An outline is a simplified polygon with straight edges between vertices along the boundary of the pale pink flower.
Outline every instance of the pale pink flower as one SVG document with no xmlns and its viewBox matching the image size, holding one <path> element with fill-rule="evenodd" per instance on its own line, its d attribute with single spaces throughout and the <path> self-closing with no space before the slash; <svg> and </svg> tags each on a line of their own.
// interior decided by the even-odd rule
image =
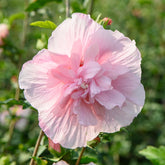
<svg viewBox="0 0 165 165">
<path fill-rule="evenodd" d="M 100 132 L 106 132 L 110 133 L 119 131 L 121 127 L 129 125 L 142 109 L 145 96 L 144 89 L 141 83 L 141 55 L 134 42 L 117 31 L 106 30 L 100 25 L 91 19 L 89 15 L 81 14 L 76 13 L 59 25 L 53 33 L 48 42 L 48 50 L 44 49 L 37 54 L 32 60 L 24 64 L 19 76 L 20 89 L 24 89 L 25 98 L 39 111 L 39 125 L 47 136 L 55 143 L 60 143 L 63 147 L 70 148 L 82 147 L 87 145 L 87 141 L 94 139 Z"/>
<path fill-rule="evenodd" d="M 58 161 L 60 162 L 54 163 L 52 164 L 54 165 L 70 165 L 68 163 L 62 160 Z M 95 165 L 97 165 L 92 162 L 88 164 L 85 165 Z M 84 165 L 86 164 L 81 164 Z"/>
<path fill-rule="evenodd" d="M 3 39 L 6 38 L 9 33 L 8 25 L 3 23 L 1 24 L 0 25 L 0 45 L 1 47 L 4 43 L 3 44 Z"/>
<path fill-rule="evenodd" d="M 54 163 L 52 164 L 54 165 L 68 165 L 68 163 L 62 160 L 58 161 L 60 162 Z"/>
<path fill-rule="evenodd" d="M 9 112 L 8 110 L 6 110 L 0 113 L 0 123 L 3 125 L 7 125 L 11 122 L 9 121 L 10 117 L 10 114 L 14 115 L 18 117 L 19 117 L 19 118 L 16 123 L 15 126 L 15 128 L 21 131 L 25 130 L 26 127 L 28 123 L 28 119 L 27 118 L 31 113 L 31 109 L 29 109 L 23 110 L 23 107 L 20 105 L 14 105 L 13 107 L 9 108 Z"/>
</svg>

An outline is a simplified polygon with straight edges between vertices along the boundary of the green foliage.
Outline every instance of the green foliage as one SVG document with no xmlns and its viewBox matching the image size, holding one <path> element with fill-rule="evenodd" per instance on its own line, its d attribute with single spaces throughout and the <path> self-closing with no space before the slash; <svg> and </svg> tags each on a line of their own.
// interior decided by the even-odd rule
<svg viewBox="0 0 165 165">
<path fill-rule="evenodd" d="M 9 99 L 4 101 L 0 101 L 0 106 L 4 104 L 8 106 L 9 107 L 11 107 L 15 105 L 22 105 L 24 109 L 31 107 L 31 106 L 28 102 L 24 100 L 23 102 L 23 100 L 19 100 L 19 101 L 15 99 L 11 98 Z"/>
<path fill-rule="evenodd" d="M 42 159 L 38 157 L 34 157 L 32 158 L 36 161 L 37 165 L 47 165 L 47 161 Z"/>
<path fill-rule="evenodd" d="M 0 164 L 3 165 L 10 165 L 8 164 L 12 165 L 16 165 L 16 163 L 15 162 L 11 162 L 10 160 L 10 156 L 3 156 L 1 157 L 0 158 Z"/>
<path fill-rule="evenodd" d="M 9 21 L 10 25 L 12 24 L 14 20 L 19 19 L 24 19 L 25 18 L 25 14 L 23 13 L 18 13 L 14 14 L 9 17 Z"/>
<path fill-rule="evenodd" d="M 59 161 L 61 159 L 66 155 L 68 154 L 69 150 L 65 149 L 66 148 L 61 147 L 61 152 L 57 152 L 57 151 L 51 148 L 49 148 L 49 152 L 53 155 L 53 158 L 51 160 L 55 162 Z"/>
<path fill-rule="evenodd" d="M 165 163 L 165 146 L 161 146 L 158 148 L 152 146 L 148 146 L 147 148 L 140 151 L 139 153 L 144 156 L 148 159 L 155 165 L 164 165 Z"/>
<path fill-rule="evenodd" d="M 37 156 L 40 156 L 47 148 L 47 146 L 45 145 L 40 145 L 37 153 Z"/>
<path fill-rule="evenodd" d="M 39 21 L 33 22 L 29 25 L 34 26 L 35 26 L 43 28 L 46 28 L 54 30 L 57 26 L 52 22 L 48 20 L 44 21 Z"/>
<path fill-rule="evenodd" d="M 149 161 L 140 155 L 141 154 L 147 158 L 151 156 L 153 160 L 149 158 L 153 163 L 160 159 L 163 160 L 162 152 L 164 147 L 157 148 L 147 147 L 149 145 L 156 146 L 165 146 L 165 131 L 164 127 L 165 123 L 165 112 L 164 108 L 165 102 L 165 78 L 164 74 L 165 58 L 165 51 L 164 47 L 165 43 L 165 13 L 164 11 L 165 1 L 159 0 L 155 1 L 147 0 L 129 0 L 121 1 L 105 0 L 103 1 L 94 1 L 94 5 L 93 9 L 92 18 L 96 18 L 97 22 L 105 17 L 111 18 L 113 22 L 110 28 L 113 30 L 118 30 L 133 40 L 134 39 L 142 55 L 142 79 L 146 92 L 146 102 L 142 112 L 133 122 L 132 124 L 119 132 L 111 134 L 103 133 L 99 135 L 101 141 L 99 144 L 92 141 L 87 148 L 82 158 L 81 163 L 95 162 L 99 165 L 151 165 Z M 61 0 L 40 0 L 34 1 L 27 6 L 23 0 L 12 0 L 12 1 L 0 0 L 0 23 L 4 22 L 10 25 L 10 33 L 5 40 L 5 44 L 1 48 L 4 50 L 0 54 L 0 113 L 15 105 L 23 105 L 24 108 L 33 108 L 24 100 L 23 91 L 20 92 L 20 100 L 13 99 L 18 85 L 17 81 L 13 83 L 12 78 L 14 76 L 18 77 L 19 72 L 23 63 L 31 59 L 41 49 L 47 47 L 47 41 L 56 25 L 52 24 L 55 21 L 58 26 L 65 18 L 65 3 Z M 12 164 L 25 165 L 29 163 L 39 132 L 38 121 L 38 115 L 36 111 L 32 111 L 32 113 L 28 119 L 29 124 L 24 131 L 20 131 L 14 128 L 12 139 L 9 142 L 9 132 L 10 122 L 5 125 L 0 124 L 0 164 Z M 70 150 L 64 148 L 60 154 L 53 150 L 47 149 L 48 143 L 47 137 L 39 149 L 38 155 L 35 158 L 38 164 L 46 163 L 51 164 L 60 160 L 66 160 L 70 165 L 74 165 L 82 149 Z M 91 0 L 71 0 L 71 12 L 79 12 L 88 13 Z M 45 20 L 51 20 L 52 22 L 48 22 L 40 21 L 41 24 L 36 26 L 44 28 L 36 28 L 29 26 L 30 22 L 36 23 L 40 19 Z M 15 121 L 17 118 L 13 115 L 9 120 Z M 26 18 L 24 13 L 26 8 Z M 146 147 L 147 149 L 140 151 Z"/>
<path fill-rule="evenodd" d="M 91 162 L 97 163 L 97 158 L 96 157 L 88 156 L 83 156 L 80 161 L 80 164 L 87 164 Z"/>
<path fill-rule="evenodd" d="M 26 11 L 31 12 L 29 11 L 37 10 L 41 8 L 47 4 L 47 3 L 52 2 L 60 2 L 63 0 L 36 0 L 36 1 L 30 4 L 26 10 Z"/>
<path fill-rule="evenodd" d="M 36 48 L 39 50 L 44 49 L 42 48 L 47 48 L 48 40 L 48 38 L 45 34 L 41 34 L 41 38 L 38 39 L 36 43 Z"/>
</svg>

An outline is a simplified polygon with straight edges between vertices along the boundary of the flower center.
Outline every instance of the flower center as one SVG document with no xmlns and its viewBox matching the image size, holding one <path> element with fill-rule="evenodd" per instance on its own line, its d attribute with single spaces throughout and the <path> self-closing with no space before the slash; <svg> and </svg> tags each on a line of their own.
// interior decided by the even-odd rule
<svg viewBox="0 0 165 165">
<path fill-rule="evenodd" d="M 88 84 L 86 82 L 82 82 L 80 86 L 82 89 L 87 89 L 88 88 Z"/>
</svg>

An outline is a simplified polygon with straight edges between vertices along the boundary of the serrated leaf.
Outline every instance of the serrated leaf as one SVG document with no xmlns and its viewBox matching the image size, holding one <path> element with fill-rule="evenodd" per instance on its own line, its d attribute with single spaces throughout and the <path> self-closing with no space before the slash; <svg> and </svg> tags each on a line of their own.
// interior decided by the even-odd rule
<svg viewBox="0 0 165 165">
<path fill-rule="evenodd" d="M 144 149 L 141 151 L 139 153 L 144 156 L 148 159 L 155 165 L 164 165 L 165 163 L 165 146 L 162 146 L 158 148 L 151 146 L 149 146 L 145 149 Z"/>
<path fill-rule="evenodd" d="M 48 20 L 45 21 L 39 21 L 33 22 L 29 25 L 34 26 L 35 26 L 43 28 L 53 29 L 53 30 L 58 26 L 52 22 Z"/>
<path fill-rule="evenodd" d="M 47 3 L 52 2 L 62 2 L 62 0 L 38 0 L 30 4 L 26 10 L 27 11 L 34 11 L 39 9 L 45 6 Z"/>
</svg>

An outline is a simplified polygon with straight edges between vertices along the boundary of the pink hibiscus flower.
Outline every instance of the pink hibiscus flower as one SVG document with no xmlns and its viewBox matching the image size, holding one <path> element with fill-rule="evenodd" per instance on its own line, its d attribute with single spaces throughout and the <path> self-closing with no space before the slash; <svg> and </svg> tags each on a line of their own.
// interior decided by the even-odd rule
<svg viewBox="0 0 165 165">
<path fill-rule="evenodd" d="M 0 24 L 0 46 L 2 46 L 4 44 L 3 39 L 6 38 L 9 33 L 9 30 L 7 25 L 5 24 Z"/>
<path fill-rule="evenodd" d="M 142 109 L 145 96 L 144 89 L 140 81 L 141 79 L 141 55 L 134 42 L 117 31 L 106 30 L 100 25 L 91 19 L 89 15 L 75 13 L 56 28 L 49 40 L 48 45 L 48 50 L 45 49 L 41 51 L 30 61 L 24 64 L 19 76 L 20 89 L 24 89 L 25 98 L 39 111 L 39 125 L 46 135 L 55 143 L 60 143 L 63 147 L 70 148 L 82 147 L 87 145 L 87 141 L 94 139 L 100 132 L 106 132 L 110 133 L 119 131 L 121 127 L 129 125 Z"/>
</svg>

